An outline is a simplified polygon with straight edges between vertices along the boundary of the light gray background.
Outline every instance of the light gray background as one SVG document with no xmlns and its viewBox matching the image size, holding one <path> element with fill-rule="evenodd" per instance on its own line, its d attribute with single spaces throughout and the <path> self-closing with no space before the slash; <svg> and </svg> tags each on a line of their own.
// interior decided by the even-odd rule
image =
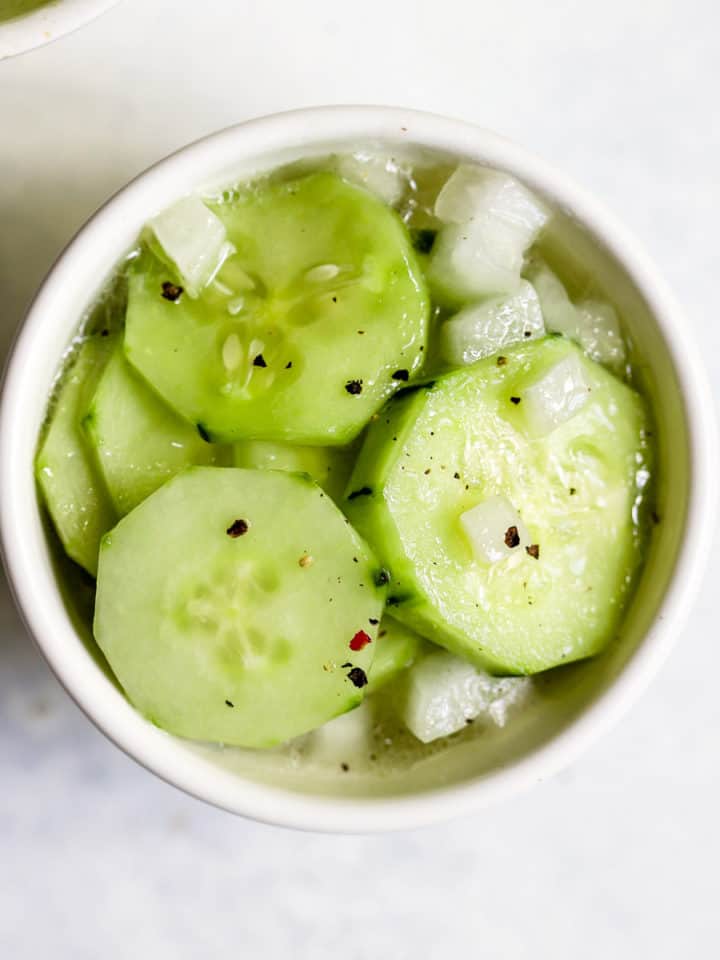
<svg viewBox="0 0 720 960">
<path fill-rule="evenodd" d="M 623 724 L 569 772 L 500 808 L 445 826 L 397 836 L 348 838 L 302 835 L 245 822 L 192 801 L 141 770 L 102 738 L 63 693 L 31 646 L 3 585 L 0 595 L 0 957 L 6 960 L 169 960 L 226 956 L 276 958 L 534 958 L 701 958 L 718 956 L 720 649 L 712 579 L 708 579 L 691 621 L 665 671 Z M 148 164 L 187 141 L 232 122 L 289 107 L 328 102 L 397 103 L 456 115 L 502 131 L 544 155 L 603 197 L 643 239 L 684 302 L 715 382 L 720 374 L 718 303 L 720 186 L 719 57 L 720 14 L 714 0 L 606 0 L 601 4 L 523 0 L 365 0 L 361 3 L 234 0 L 126 0 L 94 25 L 43 50 L 0 64 L 0 346 L 4 352 L 34 290 L 60 248 L 100 202 Z"/>
</svg>

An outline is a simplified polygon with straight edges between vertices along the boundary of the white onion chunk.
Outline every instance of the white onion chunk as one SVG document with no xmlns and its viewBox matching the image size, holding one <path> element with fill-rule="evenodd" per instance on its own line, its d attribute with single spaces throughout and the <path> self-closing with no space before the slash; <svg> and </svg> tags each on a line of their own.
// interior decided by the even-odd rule
<svg viewBox="0 0 720 960">
<path fill-rule="evenodd" d="M 509 296 L 492 298 L 482 302 L 465 307 L 447 321 L 441 329 L 441 348 L 444 359 L 450 364 L 459 366 L 469 364 L 496 353 L 506 346 L 542 337 L 545 332 L 542 313 L 537 295 L 531 284 L 522 280 L 517 292 Z"/>
<path fill-rule="evenodd" d="M 492 496 L 460 515 L 460 522 L 476 557 L 487 563 L 495 563 L 521 551 L 532 542 L 518 512 L 504 496 Z"/>
<path fill-rule="evenodd" d="M 175 265 L 183 285 L 190 296 L 196 297 L 213 278 L 227 256 L 234 251 L 228 242 L 224 223 L 196 196 L 189 196 L 181 199 L 150 220 L 148 225 L 168 259 Z"/>
</svg>

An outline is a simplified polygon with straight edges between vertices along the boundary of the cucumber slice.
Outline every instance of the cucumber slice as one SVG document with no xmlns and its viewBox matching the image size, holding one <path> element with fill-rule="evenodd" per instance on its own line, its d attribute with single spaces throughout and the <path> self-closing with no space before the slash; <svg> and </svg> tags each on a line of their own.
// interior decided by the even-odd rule
<svg viewBox="0 0 720 960">
<path fill-rule="evenodd" d="M 113 348 L 114 339 L 97 333 L 81 343 L 76 359 L 62 382 L 35 464 L 36 478 L 55 528 L 67 554 L 90 574 L 96 576 L 100 537 L 116 523 L 115 511 L 86 440 L 81 424 L 88 400 Z"/>
<path fill-rule="evenodd" d="M 531 691 L 531 679 L 512 677 L 494 678 L 465 661 L 445 651 L 435 650 L 422 657 L 404 676 L 395 690 L 395 707 L 402 721 L 414 736 L 422 742 L 427 743 L 460 731 L 477 718 L 504 727 L 509 710 L 524 702 Z"/>
<path fill-rule="evenodd" d="M 173 408 L 215 440 L 264 439 L 314 445 L 343 445 L 354 438 L 377 408 L 421 367 L 429 319 L 429 299 L 406 229 L 396 215 L 372 195 L 330 173 L 318 173 L 294 181 L 264 185 L 238 193 L 233 200 L 213 207 L 237 252 L 225 262 L 215 281 L 194 300 L 172 286 L 168 270 L 148 249 L 141 255 L 130 278 L 125 348 L 128 358 Z"/>
<path fill-rule="evenodd" d="M 356 453 L 356 448 L 317 447 L 283 444 L 270 441 L 244 441 L 233 446 L 233 466 L 254 469 L 271 469 L 292 472 L 305 473 L 335 500 L 339 500 L 343 494 L 352 469 Z"/>
<path fill-rule="evenodd" d="M 83 424 L 97 456 L 104 479 L 118 515 L 124 516 L 156 490 L 169 478 L 190 465 L 212 465 L 222 458 L 222 449 L 203 440 L 194 426 L 183 420 L 156 395 L 125 360 L 122 343 L 118 342 L 101 376 Z"/>
<path fill-rule="evenodd" d="M 271 746 L 305 732 L 346 711 L 362 700 L 376 644 L 355 641 L 361 630 L 374 641 L 376 635 L 368 620 L 380 618 L 385 590 L 374 557 L 330 499 L 307 478 L 279 472 L 193 466 L 164 485 L 125 518 L 104 538 L 100 554 L 94 634 L 118 680 L 137 709 L 163 729 L 184 737 L 255 747 Z"/>
<path fill-rule="evenodd" d="M 432 647 L 429 643 L 408 627 L 390 617 L 385 617 L 381 622 L 377 636 L 375 655 L 369 676 L 369 692 L 375 692 L 408 668 L 423 649 Z"/>
<path fill-rule="evenodd" d="M 394 616 L 482 668 L 501 673 L 532 673 L 600 652 L 614 636 L 642 554 L 645 523 L 640 509 L 650 468 L 645 407 L 639 396 L 563 338 L 548 338 L 508 350 L 503 358 L 488 358 L 397 398 L 371 427 L 350 481 L 347 514 L 393 575 L 388 603 Z M 511 523 L 498 544 L 509 555 L 498 557 L 488 544 L 501 497 L 517 513 L 531 542 L 523 544 L 520 531 Z M 562 367 L 581 370 L 587 398 L 583 403 L 562 404 L 567 379 L 572 393 L 577 380 L 554 375 Z M 471 510 L 485 503 L 485 519 L 473 535 Z"/>
</svg>

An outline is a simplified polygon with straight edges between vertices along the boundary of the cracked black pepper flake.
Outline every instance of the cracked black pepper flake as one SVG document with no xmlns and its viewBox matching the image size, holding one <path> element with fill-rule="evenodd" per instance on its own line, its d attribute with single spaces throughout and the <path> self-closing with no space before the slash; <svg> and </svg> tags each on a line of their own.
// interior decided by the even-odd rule
<svg viewBox="0 0 720 960">
<path fill-rule="evenodd" d="M 348 772 L 350 768 L 348 764 L 346 762 L 342 762 L 340 766 L 343 772 Z"/>
<path fill-rule="evenodd" d="M 518 546 L 520 542 L 519 532 L 517 526 L 513 525 L 507 528 L 504 537 L 504 543 L 509 548 L 514 548 Z"/>
<path fill-rule="evenodd" d="M 395 371 L 392 375 L 392 379 L 396 381 L 408 381 L 409 377 L 409 371 L 403 368 Z"/>
<path fill-rule="evenodd" d="M 517 405 L 521 402 L 521 398 L 516 396 L 512 396 L 511 398 L 510 396 L 510 402 L 514 404 L 515 405 Z"/>
<path fill-rule="evenodd" d="M 259 354 L 254 357 L 253 364 L 254 366 L 262 368 L 266 368 L 267 364 L 262 354 Z"/>
<path fill-rule="evenodd" d="M 502 356 L 498 356 L 496 362 L 497 366 L 503 366 L 507 364 L 507 357 L 500 355 Z"/>
<path fill-rule="evenodd" d="M 237 538 L 246 534 L 249 529 L 249 524 L 247 520 L 239 518 L 233 521 L 233 522 L 226 530 L 227 535 L 233 538 Z"/>
<path fill-rule="evenodd" d="M 359 667 L 353 667 L 348 673 L 348 678 L 357 688 L 361 688 L 367 685 L 368 681 L 365 671 Z"/>
<path fill-rule="evenodd" d="M 383 568 L 377 572 L 374 579 L 375 585 L 379 587 L 386 585 L 390 582 L 390 574 L 388 570 Z"/>
<path fill-rule="evenodd" d="M 369 620 L 368 622 L 372 625 L 377 625 L 379 622 L 380 621 L 376 618 L 369 618 Z"/>
<path fill-rule="evenodd" d="M 109 330 L 107 329 L 103 329 L 101 332 L 101 337 L 107 337 L 109 334 Z"/>
<path fill-rule="evenodd" d="M 362 391 L 362 385 L 363 381 L 358 379 L 354 379 L 346 382 L 345 386 L 345 390 L 351 395 L 359 395 Z"/>
<path fill-rule="evenodd" d="M 460 474 L 459 472 L 455 472 L 453 475 L 453 478 L 457 480 L 461 479 Z"/>
<path fill-rule="evenodd" d="M 178 300 L 184 291 L 184 288 L 169 281 L 162 282 L 162 291 L 161 296 L 165 299 L 171 302 L 174 302 Z"/>
<path fill-rule="evenodd" d="M 416 228 L 410 231 L 411 241 L 414 248 L 417 252 L 426 254 L 430 252 L 434 245 L 437 233 L 436 230 L 425 228 L 420 229 Z"/>
<path fill-rule="evenodd" d="M 661 522 L 659 514 L 654 510 L 650 514 L 653 524 L 657 525 Z"/>
<path fill-rule="evenodd" d="M 347 496 L 347 501 L 351 501 L 359 497 L 372 495 L 372 488 L 368 486 L 364 486 L 352 492 Z"/>
<path fill-rule="evenodd" d="M 293 365 L 292 361 L 290 361 L 285 365 L 285 369 L 291 369 Z"/>
<path fill-rule="evenodd" d="M 350 668 L 354 665 L 350 662 L 346 662 L 342 664 L 341 665 L 341 669 Z"/>
<path fill-rule="evenodd" d="M 226 699 L 225 702 L 226 705 L 231 708 L 234 708 L 234 703 L 228 699 Z"/>
<path fill-rule="evenodd" d="M 535 559 L 539 559 L 540 552 L 540 548 L 538 544 L 532 544 L 525 547 L 528 555 Z"/>
<path fill-rule="evenodd" d="M 574 487 L 570 487 L 569 489 L 569 493 L 570 495 L 574 495 L 577 493 L 577 489 Z"/>
<path fill-rule="evenodd" d="M 338 303 L 337 296 L 332 296 L 332 298 L 331 298 L 333 303 Z"/>
<path fill-rule="evenodd" d="M 380 638 L 384 637 L 387 634 L 387 630 L 384 629 L 379 631 L 378 636 Z"/>
<path fill-rule="evenodd" d="M 524 333 L 524 337 L 526 338 L 530 338 L 532 335 L 532 331 L 528 330 L 525 330 Z"/>
<path fill-rule="evenodd" d="M 206 442 L 211 442 L 210 436 L 208 432 L 202 423 L 197 423 L 196 428 L 198 432 L 202 439 Z"/>
</svg>

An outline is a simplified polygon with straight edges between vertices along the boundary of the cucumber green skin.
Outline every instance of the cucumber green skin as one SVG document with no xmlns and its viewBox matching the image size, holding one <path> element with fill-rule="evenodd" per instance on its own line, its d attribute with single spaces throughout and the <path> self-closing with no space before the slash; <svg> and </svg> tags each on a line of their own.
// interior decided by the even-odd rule
<svg viewBox="0 0 720 960">
<path fill-rule="evenodd" d="M 320 446 L 348 444 L 368 420 L 402 384 L 392 374 L 405 369 L 410 377 L 421 367 L 429 322 L 429 297 L 406 229 L 395 213 L 370 194 L 326 172 L 293 181 L 262 186 L 239 194 L 233 201 L 214 206 L 237 252 L 220 272 L 218 279 L 232 287 L 238 266 L 255 282 L 254 290 L 243 290 L 246 308 L 235 318 L 227 310 L 232 297 L 223 297 L 212 284 L 195 301 L 185 294 L 173 303 L 161 297 L 161 284 L 171 278 L 168 268 L 147 249 L 142 253 L 130 278 L 125 349 L 130 361 L 179 414 L 202 427 L 212 440 L 260 439 Z M 223 360 L 223 348 L 232 334 L 241 339 L 243 361 L 230 373 Z M 307 271 L 325 263 L 340 266 L 345 272 L 338 278 L 312 283 L 304 279 Z M 352 394 L 345 386 L 352 381 L 362 381 L 361 393 Z M 257 343 L 266 367 L 253 364 Z"/>
<path fill-rule="evenodd" d="M 223 450 L 203 440 L 196 428 L 181 418 L 148 386 L 125 360 L 122 343 L 118 341 L 98 383 L 83 423 L 117 513 L 123 517 L 156 490 L 169 478 L 189 465 L 211 465 L 222 461 Z"/>
<path fill-rule="evenodd" d="M 355 445 L 349 448 L 322 447 L 282 444 L 271 441 L 254 441 L 250 440 L 235 444 L 232 448 L 232 466 L 253 469 L 272 469 L 306 474 L 337 502 L 341 499 L 352 469 L 356 453 Z"/>
<path fill-rule="evenodd" d="M 377 561 L 328 496 L 306 477 L 280 472 L 194 466 L 173 478 L 122 520 L 102 541 L 94 626 L 96 640 L 131 702 L 142 714 L 167 731 L 183 737 L 253 747 L 270 747 L 314 728 L 360 703 L 366 691 L 347 676 L 352 666 L 370 672 L 375 643 L 355 653 L 348 646 L 359 629 L 377 637 L 368 620 L 381 617 L 385 588 L 376 586 Z M 226 530 L 240 517 L 250 526 L 244 535 L 229 537 Z M 314 561 L 302 567 L 298 560 L 308 554 Z"/>
<path fill-rule="evenodd" d="M 35 461 L 35 474 L 40 491 L 60 540 L 67 554 L 92 576 L 96 576 L 100 539 L 115 523 L 118 518 L 81 425 L 89 398 L 113 348 L 112 338 L 94 335 L 81 344 L 75 361 L 63 380 Z"/>
<path fill-rule="evenodd" d="M 431 645 L 416 633 L 401 623 L 391 617 L 384 617 L 379 627 L 373 663 L 369 675 L 368 693 L 373 693 L 380 689 L 409 668 L 422 650 Z"/>
<path fill-rule="evenodd" d="M 508 363 L 499 367 L 492 357 L 392 401 L 370 428 L 347 491 L 370 490 L 345 502 L 346 514 L 392 573 L 387 605 L 393 616 L 480 667 L 494 673 L 529 674 L 599 653 L 615 636 L 642 557 L 646 524 L 639 472 L 652 466 L 646 433 L 647 415 L 641 398 L 563 338 L 550 338 L 504 351 Z M 522 405 L 508 402 L 570 353 L 578 355 L 593 396 L 578 414 L 545 437 L 533 439 L 525 428 Z M 537 560 L 522 551 L 492 566 L 476 560 L 459 523 L 460 514 L 496 493 L 512 501 L 541 551 Z"/>
</svg>

